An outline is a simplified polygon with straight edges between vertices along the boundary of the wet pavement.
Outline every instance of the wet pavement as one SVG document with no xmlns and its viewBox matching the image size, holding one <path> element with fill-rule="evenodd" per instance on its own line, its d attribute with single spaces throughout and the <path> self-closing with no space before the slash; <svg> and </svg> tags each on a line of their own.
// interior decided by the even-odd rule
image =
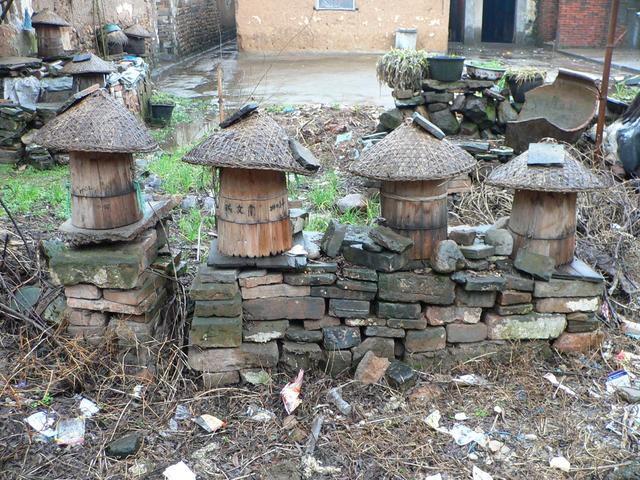
<svg viewBox="0 0 640 480">
<path fill-rule="evenodd" d="M 328 54 L 263 56 L 237 52 L 235 43 L 229 43 L 221 49 L 204 52 L 178 64 L 162 66 L 156 81 L 159 89 L 183 97 L 217 97 L 216 67 L 221 64 L 224 72 L 223 90 L 226 103 L 239 104 L 252 100 L 264 104 L 286 105 L 307 104 L 377 105 L 387 107 L 393 106 L 390 89 L 379 85 L 376 76 L 376 63 L 380 55 L 332 55 Z M 547 81 L 553 81 L 559 68 L 567 68 L 597 75 L 601 74 L 602 66 L 594 62 L 541 48 L 517 48 L 513 45 L 485 44 L 477 47 L 452 46 L 453 50 L 469 59 L 497 59 L 510 66 L 542 67 L 548 71 Z M 614 68 L 612 75 L 619 75 L 623 72 Z"/>
<path fill-rule="evenodd" d="M 640 73 L 640 49 L 617 48 L 613 50 L 612 65 L 618 68 L 627 70 L 634 73 Z M 605 48 L 574 48 L 572 49 L 561 49 L 561 53 L 578 58 L 589 59 L 599 64 L 604 64 Z"/>
</svg>

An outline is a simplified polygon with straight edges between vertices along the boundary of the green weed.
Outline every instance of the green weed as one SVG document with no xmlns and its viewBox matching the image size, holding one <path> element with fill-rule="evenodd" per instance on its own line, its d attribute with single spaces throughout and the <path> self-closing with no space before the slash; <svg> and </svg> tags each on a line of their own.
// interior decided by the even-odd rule
<svg viewBox="0 0 640 480">
<path fill-rule="evenodd" d="M 331 216 L 315 214 L 310 214 L 310 218 L 308 223 L 305 228 L 305 230 L 310 231 L 324 232 L 328 227 Z"/>
<path fill-rule="evenodd" d="M 640 92 L 640 88 L 636 87 L 627 86 L 624 82 L 619 82 L 614 85 L 614 91 L 611 96 L 616 99 L 624 102 L 631 103 Z"/>
<path fill-rule="evenodd" d="M 204 234 L 215 226 L 215 220 L 213 215 L 209 215 L 196 208 L 190 210 L 188 214 L 183 215 L 178 221 L 179 229 L 181 233 L 188 241 L 193 243 L 197 241 L 199 231 L 202 239 Z"/>
<path fill-rule="evenodd" d="M 183 194 L 195 191 L 202 191 L 211 185 L 212 179 L 212 174 L 211 170 L 205 167 L 195 166 L 182 162 L 182 158 L 191 148 L 191 146 L 185 146 L 172 153 L 165 152 L 158 158 L 150 163 L 149 168 L 150 172 L 154 173 L 162 179 L 162 188 L 166 193 L 173 194 Z"/>
<path fill-rule="evenodd" d="M 324 177 L 314 182 L 308 194 L 308 199 L 317 210 L 328 210 L 333 208 L 337 199 L 339 192 L 339 180 L 335 171 L 330 170 L 325 173 Z"/>
</svg>

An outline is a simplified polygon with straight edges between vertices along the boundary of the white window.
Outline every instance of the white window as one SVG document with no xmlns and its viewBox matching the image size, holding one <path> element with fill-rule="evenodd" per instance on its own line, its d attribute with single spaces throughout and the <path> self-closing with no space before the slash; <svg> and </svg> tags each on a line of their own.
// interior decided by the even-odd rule
<svg viewBox="0 0 640 480">
<path fill-rule="evenodd" d="M 321 10 L 356 10 L 355 0 L 316 0 L 316 9 Z"/>
</svg>

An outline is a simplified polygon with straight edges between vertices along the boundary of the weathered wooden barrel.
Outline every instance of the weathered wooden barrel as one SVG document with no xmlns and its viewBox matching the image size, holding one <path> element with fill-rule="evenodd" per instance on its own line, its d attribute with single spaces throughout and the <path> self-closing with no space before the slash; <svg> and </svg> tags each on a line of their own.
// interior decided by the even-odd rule
<svg viewBox="0 0 640 480">
<path fill-rule="evenodd" d="M 410 252 L 411 259 L 421 260 L 430 258 L 433 249 L 438 242 L 447 238 L 447 181 L 437 180 L 433 181 L 417 181 L 383 182 L 381 188 L 381 212 L 386 221 L 388 226 L 398 233 L 412 239 L 415 243 Z"/>
<path fill-rule="evenodd" d="M 34 26 L 37 36 L 38 56 L 43 58 L 56 57 L 65 55 L 62 32 L 62 27 L 55 25 L 39 24 Z"/>
<path fill-rule="evenodd" d="M 520 190 L 516 190 L 509 222 L 509 229 L 514 237 L 514 243 L 513 258 L 521 248 L 532 252 L 552 257 L 556 260 L 556 265 L 562 265 L 573 261 L 575 248 L 577 193 L 561 193 Z"/>
<path fill-rule="evenodd" d="M 247 257 L 264 257 L 282 253 L 291 249 L 293 242 L 290 224 L 286 178 L 285 173 L 276 171 L 221 168 L 219 194 L 217 209 L 218 249 L 224 255 Z"/>
<path fill-rule="evenodd" d="M 136 37 L 128 36 L 128 41 L 125 47 L 125 51 L 130 54 L 139 55 L 143 56 L 146 55 L 146 45 L 145 38 Z"/>
<path fill-rule="evenodd" d="M 71 198 L 72 224 L 78 228 L 102 230 L 116 228 L 132 224 L 140 220 L 143 215 L 134 181 L 133 158 L 131 154 L 122 153 L 70 152 Z"/>
<path fill-rule="evenodd" d="M 85 74 L 81 74 L 73 75 L 73 92 L 76 93 L 86 89 L 94 85 L 95 84 L 99 84 L 102 89 L 105 85 L 106 81 L 105 74 L 101 73 L 89 73 Z"/>
</svg>

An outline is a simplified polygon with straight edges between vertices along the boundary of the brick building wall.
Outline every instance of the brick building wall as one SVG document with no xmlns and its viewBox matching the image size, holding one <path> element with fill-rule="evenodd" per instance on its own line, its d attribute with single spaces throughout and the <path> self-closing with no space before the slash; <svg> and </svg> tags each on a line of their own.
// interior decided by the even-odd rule
<svg viewBox="0 0 640 480">
<path fill-rule="evenodd" d="M 606 41 L 606 33 L 608 24 L 611 0 L 540 0 L 537 20 L 539 40 L 543 42 L 553 41 L 558 36 L 559 45 L 563 47 L 599 47 L 604 45 Z"/>
</svg>

